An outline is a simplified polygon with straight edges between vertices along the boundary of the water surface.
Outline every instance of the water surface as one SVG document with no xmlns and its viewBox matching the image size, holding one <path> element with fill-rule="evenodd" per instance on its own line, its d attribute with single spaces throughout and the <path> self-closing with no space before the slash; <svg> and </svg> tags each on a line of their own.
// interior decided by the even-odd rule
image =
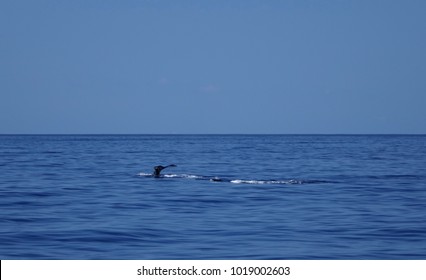
<svg viewBox="0 0 426 280">
<path fill-rule="evenodd" d="M 65 135 L 0 135 L 0 259 L 426 259 L 426 136 L 422 135 Z M 161 178 L 150 177 L 154 165 L 175 163 L 178 167 L 165 169 Z"/>
</svg>

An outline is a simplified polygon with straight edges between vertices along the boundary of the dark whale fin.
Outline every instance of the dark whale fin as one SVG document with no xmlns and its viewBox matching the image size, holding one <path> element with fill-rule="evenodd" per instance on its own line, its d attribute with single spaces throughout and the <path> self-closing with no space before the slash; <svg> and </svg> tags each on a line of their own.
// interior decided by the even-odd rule
<svg viewBox="0 0 426 280">
<path fill-rule="evenodd" d="M 160 166 L 155 166 L 154 169 L 153 176 L 155 177 L 159 177 L 162 170 L 169 167 L 177 167 L 177 165 L 173 164 L 171 164 L 166 166 L 158 165 Z"/>
</svg>

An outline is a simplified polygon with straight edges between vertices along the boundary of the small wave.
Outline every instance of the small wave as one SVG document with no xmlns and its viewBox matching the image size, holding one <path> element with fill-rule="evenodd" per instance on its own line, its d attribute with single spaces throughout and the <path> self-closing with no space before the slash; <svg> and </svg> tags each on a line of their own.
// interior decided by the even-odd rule
<svg viewBox="0 0 426 280">
<path fill-rule="evenodd" d="M 144 177 L 150 177 L 153 175 L 150 173 L 145 173 L 141 172 L 137 174 L 137 176 Z"/>
</svg>

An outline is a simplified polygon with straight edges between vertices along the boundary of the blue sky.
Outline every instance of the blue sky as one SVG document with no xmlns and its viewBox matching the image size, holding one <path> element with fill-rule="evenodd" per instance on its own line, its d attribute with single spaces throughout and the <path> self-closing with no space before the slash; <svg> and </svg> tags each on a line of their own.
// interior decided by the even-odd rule
<svg viewBox="0 0 426 280">
<path fill-rule="evenodd" d="M 319 1 L 262 1 L 246 0 L 220 1 L 134 1 L 90 0 L 80 1 L 42 0 L 38 1 L 2 0 L 0 4 L 0 133 L 426 133 L 426 1 L 329 0 Z"/>
</svg>

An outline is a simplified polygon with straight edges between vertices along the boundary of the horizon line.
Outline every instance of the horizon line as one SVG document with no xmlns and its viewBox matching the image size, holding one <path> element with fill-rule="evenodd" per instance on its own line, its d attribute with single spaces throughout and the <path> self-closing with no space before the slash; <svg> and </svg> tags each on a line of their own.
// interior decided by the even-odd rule
<svg viewBox="0 0 426 280">
<path fill-rule="evenodd" d="M 265 135 L 278 135 L 310 135 L 339 136 L 339 135 L 343 136 L 348 135 L 348 136 L 365 135 L 418 135 L 426 135 L 426 133 L 0 133 L 0 136 L 37 136 L 71 136 L 75 135 L 88 136 L 120 136 L 131 135 L 135 136 L 142 135 L 164 136 L 173 135 L 179 136 L 180 135 L 184 136 L 187 135 L 202 135 L 223 136 L 230 135 L 228 136 L 237 135 L 260 135 L 258 136 Z"/>
</svg>

